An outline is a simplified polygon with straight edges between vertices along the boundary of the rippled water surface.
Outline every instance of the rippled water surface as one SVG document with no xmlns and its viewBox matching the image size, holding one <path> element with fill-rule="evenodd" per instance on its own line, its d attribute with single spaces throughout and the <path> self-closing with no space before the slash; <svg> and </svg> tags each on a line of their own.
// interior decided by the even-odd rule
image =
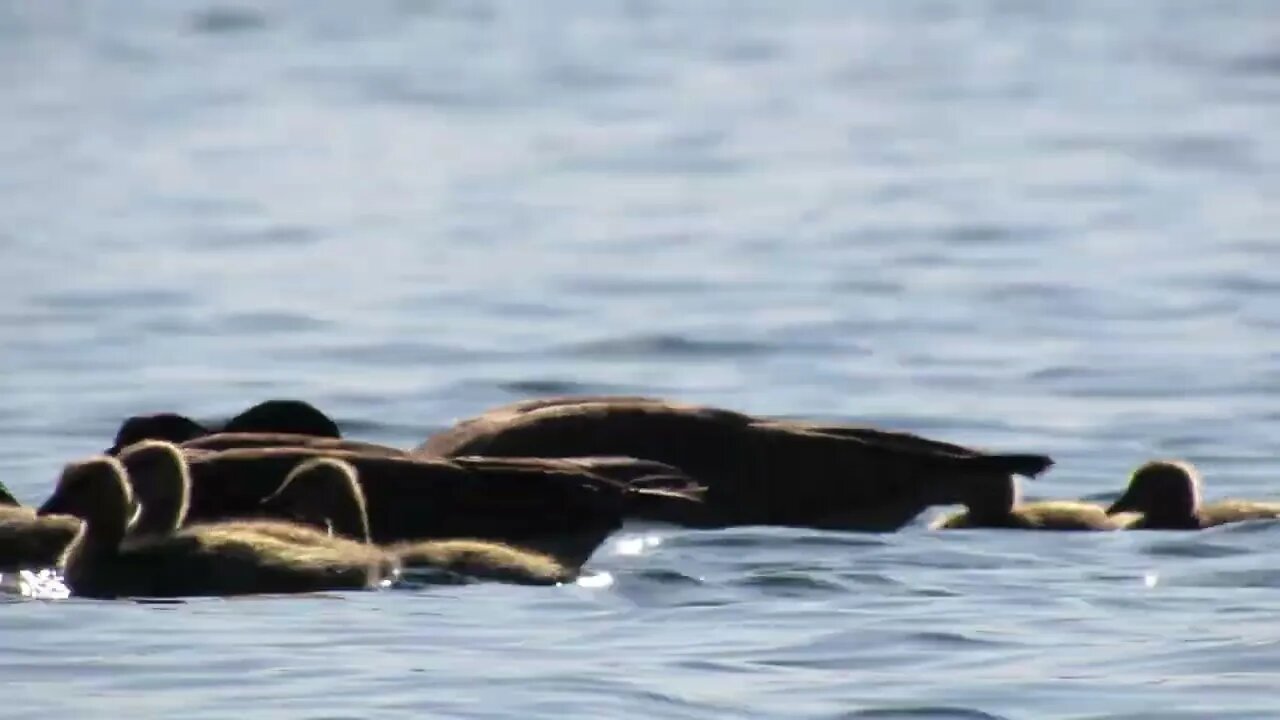
<svg viewBox="0 0 1280 720">
<path fill-rule="evenodd" d="M 217 419 L 265 397 L 306 397 L 337 416 L 350 436 L 409 446 L 454 420 L 521 397 L 564 392 L 640 392 L 770 414 L 860 420 L 985 446 L 1051 452 L 1059 465 L 1026 489 L 1032 497 L 1112 498 L 1135 463 L 1153 456 L 1184 456 L 1203 466 L 1210 495 L 1280 498 L 1280 10 L 1271 2 L 536 2 L 200 3 L 196 2 L 2 2 L 0 6 L 0 469 L 23 501 L 41 500 L 62 463 L 103 448 L 123 415 L 167 409 Z M 474 585 L 355 594 L 154 604 L 13 600 L 0 607 L 2 717 L 1214 718 L 1280 717 L 1279 526 L 1248 524 L 1199 533 L 1075 535 L 928 532 L 925 519 L 893 536 L 747 528 L 713 533 L 630 527 L 592 558 L 593 583 L 553 589 Z"/>
</svg>

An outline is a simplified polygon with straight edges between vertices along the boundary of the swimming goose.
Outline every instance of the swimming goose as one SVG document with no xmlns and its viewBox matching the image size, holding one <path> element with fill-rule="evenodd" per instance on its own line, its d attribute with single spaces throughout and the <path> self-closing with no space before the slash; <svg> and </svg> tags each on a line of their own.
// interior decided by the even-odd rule
<svg viewBox="0 0 1280 720">
<path fill-rule="evenodd" d="M 1035 476 L 1053 464 L 1048 456 L 1029 454 L 991 454 L 902 432 L 758 418 L 731 411 L 648 398 L 594 396 L 577 403 L 568 398 L 555 398 L 548 404 L 534 401 L 503 407 L 465 421 L 429 439 L 413 451 L 420 456 L 529 456 L 552 457 L 620 455 L 668 463 L 707 486 L 707 505 L 722 524 L 767 524 L 869 530 L 895 530 L 932 505 L 963 504 L 991 493 L 990 486 L 1007 484 L 1012 474 Z"/>
<path fill-rule="evenodd" d="M 547 585 L 572 581 L 578 573 L 547 555 L 492 541 L 453 538 L 434 540 L 402 541 L 385 547 L 405 568 L 422 567 L 438 569 L 476 578 L 523 584 Z M 364 498 L 356 468 L 349 462 L 337 458 L 317 457 L 301 462 L 290 474 L 275 493 L 263 501 L 266 506 L 310 523 L 331 528 L 335 533 L 372 543 Z"/>
<path fill-rule="evenodd" d="M 67 465 L 51 496 L 38 511 L 40 515 L 67 514 L 79 517 L 84 523 L 59 562 L 66 583 L 74 594 L 91 597 L 147 596 L 168 597 L 262 593 L 290 593 L 369 588 L 394 572 L 394 561 L 375 549 L 356 543 L 321 545 L 290 543 L 262 535 L 214 525 L 187 528 L 171 535 L 147 537 L 124 543 L 126 527 L 133 498 L 126 470 L 119 460 L 105 455 Z"/>
<path fill-rule="evenodd" d="M 1280 502 L 1272 502 L 1230 499 L 1207 503 L 1201 501 L 1202 478 L 1198 470 L 1190 462 L 1175 460 L 1154 460 L 1144 463 L 1135 470 L 1125 491 L 1108 509 L 1109 513 L 1137 512 L 1141 514 L 1141 519 L 1133 525 L 1133 529 L 1200 529 L 1224 524 L 1251 520 L 1280 518 Z"/>
<path fill-rule="evenodd" d="M 286 433 L 319 437 L 340 438 L 341 434 L 335 422 L 320 410 L 306 401 L 274 399 L 258 403 L 233 417 L 215 431 L 183 415 L 168 412 L 127 418 L 118 429 L 112 446 L 104 454 L 115 455 L 129 445 L 142 440 L 155 439 L 180 443 L 200 438 L 218 431 L 232 433 Z"/>
</svg>

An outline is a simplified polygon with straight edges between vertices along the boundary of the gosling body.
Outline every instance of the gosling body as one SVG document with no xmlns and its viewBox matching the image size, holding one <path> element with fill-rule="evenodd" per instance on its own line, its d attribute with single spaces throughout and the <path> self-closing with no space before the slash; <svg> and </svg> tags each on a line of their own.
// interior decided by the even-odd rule
<svg viewBox="0 0 1280 720">
<path fill-rule="evenodd" d="M 1076 501 L 1056 500 L 1022 503 L 1006 511 L 988 514 L 974 513 L 964 510 L 944 518 L 933 526 L 937 529 L 965 529 L 988 528 L 1073 531 L 1100 531 L 1124 529 L 1132 523 L 1132 519 L 1122 515 L 1109 515 L 1102 506 Z"/>
</svg>

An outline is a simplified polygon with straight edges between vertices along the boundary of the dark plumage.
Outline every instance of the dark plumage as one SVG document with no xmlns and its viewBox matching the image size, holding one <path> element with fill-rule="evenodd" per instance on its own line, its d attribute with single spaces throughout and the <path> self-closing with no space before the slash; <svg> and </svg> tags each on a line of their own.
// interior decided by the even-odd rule
<svg viewBox="0 0 1280 720">
<path fill-rule="evenodd" d="M 132 444 L 149 439 L 162 440 L 178 443 L 205 436 L 211 432 L 208 428 L 183 415 L 167 412 L 155 414 L 129 417 L 121 425 L 117 432 L 112 446 L 103 452 L 108 455 L 118 455 L 120 451 Z"/>
<path fill-rule="evenodd" d="M 214 451 L 241 448 L 270 447 L 302 447 L 320 450 L 341 450 L 395 456 L 408 456 L 407 452 L 401 449 L 369 442 L 331 437 L 322 437 L 289 433 L 241 432 L 219 432 L 182 442 L 183 449 Z"/>
<path fill-rule="evenodd" d="M 1202 480 L 1199 471 L 1189 462 L 1173 460 L 1155 460 L 1145 463 L 1135 470 L 1125 491 L 1108 509 L 1108 513 L 1140 513 L 1142 518 L 1130 526 L 1134 529 L 1200 529 L 1224 524 L 1251 520 L 1280 518 L 1280 502 L 1271 502 L 1229 499 L 1203 504 L 1201 497 Z"/>
<path fill-rule="evenodd" d="M 117 432 L 112 446 L 104 454 L 116 455 L 127 446 L 142 440 L 153 439 L 182 443 L 220 431 L 234 433 L 286 433 L 319 437 L 340 438 L 341 434 L 335 422 L 312 405 L 303 401 L 274 399 L 252 406 L 229 420 L 220 428 L 210 428 L 183 415 L 169 412 L 131 417 L 125 420 Z"/>
<path fill-rule="evenodd" d="M 67 466 L 54 491 L 38 512 L 42 515 L 57 513 L 73 515 L 83 520 L 80 532 L 68 547 L 60 563 L 67 586 L 77 595 L 95 597 L 139 596 L 164 597 L 308 592 L 337 589 L 364 589 L 395 573 L 395 563 L 388 555 L 363 544 L 336 539 L 330 543 L 294 543 L 238 529 L 233 525 L 207 525 L 186 528 L 173 534 L 125 541 L 126 524 L 133 500 L 127 472 L 119 460 L 105 455 Z"/>
<path fill-rule="evenodd" d="M 473 537 L 553 550 L 562 558 L 590 552 L 619 526 L 629 507 L 648 503 L 699 507 L 699 500 L 668 491 L 636 490 L 576 468 L 572 469 L 534 459 L 524 463 L 512 460 L 400 458 L 343 451 L 323 451 L 305 448 L 257 448 L 214 452 L 186 451 L 193 486 L 188 518 L 193 521 L 251 517 L 262 513 L 261 501 L 273 493 L 297 464 L 314 457 L 330 456 L 345 459 L 357 468 L 367 500 L 372 537 L 379 545 L 408 539 Z M 136 468 L 126 453 L 124 463 L 140 475 L 148 470 Z"/>
<path fill-rule="evenodd" d="M 497 542 L 473 539 L 409 540 L 385 547 L 406 568 L 430 568 L 475 578 L 523 584 L 547 585 L 573 581 L 578 570 L 567 567 L 549 556 Z M 318 457 L 300 463 L 289 475 L 281 486 L 264 504 L 313 524 L 329 528 L 341 535 L 372 543 L 366 511 L 366 504 L 355 467 L 347 461 L 334 458 Z"/>
<path fill-rule="evenodd" d="M 657 461 L 673 465 L 708 487 L 707 504 L 722 524 L 769 524 L 869 530 L 896 530 L 930 505 L 960 504 L 989 495 L 992 487 L 1007 484 L 1011 475 L 1037 476 L 1053 463 L 1047 456 L 1030 454 L 993 454 L 900 432 L 756 418 L 732 411 L 636 397 L 591 397 L 577 403 L 565 397 L 506 406 L 465 421 L 433 437 L 413 451 L 421 456 L 526 456 L 549 457 L 620 455 Z"/>
<path fill-rule="evenodd" d="M 171 443 L 151 440 L 138 443 L 127 448 L 121 456 L 122 462 L 137 470 L 130 476 L 135 498 L 140 508 L 127 532 L 130 539 L 168 535 L 177 531 L 186 524 L 190 501 L 191 485 L 189 466 L 181 448 Z M 266 518 L 217 520 L 218 527 L 263 535 L 289 542 L 326 545 L 332 543 L 332 533 L 322 531 L 311 525 Z"/>
</svg>

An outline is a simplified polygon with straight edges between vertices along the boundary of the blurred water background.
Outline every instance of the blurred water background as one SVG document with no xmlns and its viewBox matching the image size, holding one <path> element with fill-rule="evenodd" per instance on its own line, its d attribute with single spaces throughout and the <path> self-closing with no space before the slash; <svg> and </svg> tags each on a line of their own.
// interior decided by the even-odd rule
<svg viewBox="0 0 1280 720">
<path fill-rule="evenodd" d="M 457 419 L 521 397 L 559 393 L 645 393 L 757 412 L 869 422 L 993 448 L 1048 451 L 1059 465 L 1027 488 L 1031 497 L 1113 498 L 1136 463 L 1153 456 L 1186 456 L 1205 470 L 1209 496 L 1280 497 L 1280 7 L 1271 2 L 781 2 L 378 0 L 363 3 L 11 0 L 0 5 L 0 473 L 25 502 L 39 502 L 63 462 L 104 448 L 122 416 L 168 409 L 218 419 L 266 397 L 305 397 L 336 416 L 350 436 L 409 446 Z M 889 536 L 748 528 L 713 533 L 632 526 L 592 558 L 593 583 L 556 589 L 474 585 L 302 598 L 150 604 L 13 600 L 0 607 L 0 716 L 252 718 L 1273 718 L 1280 715 L 1278 526 L 1250 524 L 1193 534 L 932 534 L 919 525 Z"/>
</svg>

